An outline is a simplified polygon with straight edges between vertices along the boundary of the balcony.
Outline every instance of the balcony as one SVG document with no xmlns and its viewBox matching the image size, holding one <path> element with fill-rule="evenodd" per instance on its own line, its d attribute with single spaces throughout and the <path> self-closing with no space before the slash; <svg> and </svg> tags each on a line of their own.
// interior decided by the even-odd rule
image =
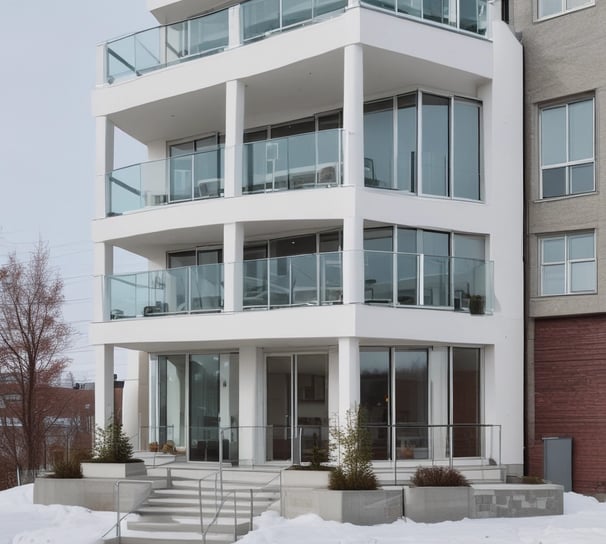
<svg viewBox="0 0 606 544">
<path fill-rule="evenodd" d="M 382 304 L 396 306 L 410 306 L 465 310 L 474 313 L 492 313 L 494 308 L 493 293 L 493 263 L 489 261 L 443 256 L 375 251 L 364 251 L 365 285 L 364 301 L 368 304 Z"/>
<path fill-rule="evenodd" d="M 115 170 L 106 175 L 107 200 L 108 204 L 107 216 L 116 215 L 150 206 L 159 206 L 173 203 L 221 196 L 223 192 L 223 173 L 224 153 L 223 146 L 214 149 L 133 165 Z"/>
<path fill-rule="evenodd" d="M 224 188 L 224 148 L 220 146 L 213 149 L 134 165 L 111 171 L 106 177 L 108 216 L 118 215 L 143 208 L 222 196 Z M 243 194 L 333 186 L 342 184 L 342 129 L 332 129 L 243 144 L 242 149 L 243 157 L 242 190 Z"/>
<path fill-rule="evenodd" d="M 342 129 L 332 129 L 243 144 L 243 168 L 242 189 L 243 193 L 251 193 L 342 185 Z"/>
<path fill-rule="evenodd" d="M 223 306 L 223 264 L 210 264 L 205 265 L 110 276 L 106 278 L 107 301 L 110 319 L 131 318 L 220 311 Z"/>
<path fill-rule="evenodd" d="M 180 63 L 266 38 L 280 32 L 311 24 L 336 15 L 344 11 L 348 4 L 347 0 L 249 0 L 226 9 L 179 22 L 148 29 L 106 42 L 103 46 L 105 50 L 105 67 L 103 81 L 110 84 L 117 81 L 130 79 Z M 488 0 L 403 0 L 363 0 L 363 5 L 391 12 L 396 15 L 432 23 L 481 36 L 488 35 L 489 13 Z"/>
<path fill-rule="evenodd" d="M 488 19 L 488 0 L 443 0 L 362 0 L 362 4 L 378 7 L 402 15 L 420 19 L 431 22 L 449 26 L 455 29 L 474 33 L 483 36 L 487 35 Z"/>
<path fill-rule="evenodd" d="M 364 300 L 366 304 L 455 310 L 473 313 L 492 313 L 494 306 L 493 287 L 493 262 L 451 257 L 374 251 L 364 251 Z M 110 276 L 106 278 L 108 312 L 110 319 L 130 318 L 221 311 L 223 307 L 223 264 L 206 265 Z M 236 270 L 243 283 L 242 306 L 243 310 L 341 304 L 343 299 L 343 252 L 329 252 L 250 260 L 237 263 Z"/>
</svg>

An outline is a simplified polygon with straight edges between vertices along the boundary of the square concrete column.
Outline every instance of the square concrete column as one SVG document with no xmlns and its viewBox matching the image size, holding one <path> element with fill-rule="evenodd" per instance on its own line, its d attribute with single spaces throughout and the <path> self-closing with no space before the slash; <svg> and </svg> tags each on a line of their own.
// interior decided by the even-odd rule
<svg viewBox="0 0 606 544">
<path fill-rule="evenodd" d="M 113 246 L 106 243 L 95 243 L 93 257 L 93 296 L 94 302 L 93 321 L 98 322 L 109 320 L 110 316 L 111 308 L 109 308 L 109 294 L 106 289 L 106 276 L 113 274 Z"/>
<path fill-rule="evenodd" d="M 114 169 L 114 124 L 106 117 L 102 116 L 96 118 L 96 144 L 95 167 L 95 218 L 104 218 L 109 210 L 109 190 L 106 183 L 106 174 L 110 172 Z"/>
<path fill-rule="evenodd" d="M 97 427 L 104 428 L 111 422 L 114 415 L 114 349 L 113 345 L 102 345 L 100 346 L 95 346 L 96 373 L 95 378 L 95 424 Z"/>
<path fill-rule="evenodd" d="M 226 223 L 224 229 L 224 312 L 237 312 L 242 310 L 243 287 L 242 270 L 244 235 L 244 225 L 241 223 Z"/>
<path fill-rule="evenodd" d="M 265 459 L 265 446 L 266 440 L 265 433 L 264 406 L 265 402 L 262 395 L 264 381 L 263 368 L 263 351 L 253 346 L 240 347 L 239 354 L 239 427 L 238 440 L 240 465 L 253 465 L 263 463 Z"/>
<path fill-rule="evenodd" d="M 355 338 L 339 338 L 338 345 L 339 400 L 339 424 L 342 425 L 346 420 L 347 411 L 356 407 L 360 401 L 360 364 L 359 339 Z"/>
<path fill-rule="evenodd" d="M 345 304 L 355 304 L 364 302 L 364 257 L 363 252 L 364 222 L 362 218 L 358 216 L 344 218 L 343 225 L 343 300 Z"/>
<path fill-rule="evenodd" d="M 228 47 L 229 49 L 237 47 L 241 45 L 241 26 L 240 22 L 241 12 L 241 7 L 240 3 L 230 7 L 228 13 Z"/>
<path fill-rule="evenodd" d="M 355 44 L 344 47 L 344 77 L 343 100 L 344 158 L 344 184 L 359 187 L 364 187 L 364 116 L 363 109 L 364 101 L 363 78 L 363 50 L 361 44 Z"/>
<path fill-rule="evenodd" d="M 226 111 L 225 136 L 224 197 L 231 197 L 242 195 L 242 149 L 244 125 L 245 97 L 245 86 L 243 81 L 238 80 L 226 81 Z"/>
</svg>

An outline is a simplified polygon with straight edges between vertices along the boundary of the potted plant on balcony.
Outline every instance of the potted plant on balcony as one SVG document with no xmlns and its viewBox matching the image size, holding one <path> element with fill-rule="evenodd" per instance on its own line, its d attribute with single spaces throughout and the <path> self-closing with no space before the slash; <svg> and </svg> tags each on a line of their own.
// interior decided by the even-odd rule
<svg viewBox="0 0 606 544">
<path fill-rule="evenodd" d="M 485 313 L 485 297 L 482 295 L 476 295 L 478 294 L 469 296 L 469 308 L 470 314 L 474 314 L 477 315 Z"/>
</svg>

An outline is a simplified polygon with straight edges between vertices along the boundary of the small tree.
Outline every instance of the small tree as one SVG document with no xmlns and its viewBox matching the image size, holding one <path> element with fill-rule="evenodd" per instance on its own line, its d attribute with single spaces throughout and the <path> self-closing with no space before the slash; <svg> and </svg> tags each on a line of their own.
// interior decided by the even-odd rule
<svg viewBox="0 0 606 544">
<path fill-rule="evenodd" d="M 332 446 L 333 452 L 337 451 L 340 455 L 340 462 L 330 476 L 329 488 L 335 490 L 373 490 L 377 488 L 377 480 L 372 468 L 372 458 L 371 437 L 366 425 L 367 421 L 366 412 L 358 406 L 353 410 L 347 410 L 346 423 L 344 428 L 335 427 L 331 428 Z"/>
<path fill-rule="evenodd" d="M 121 424 L 117 422 L 112 422 L 105 429 L 97 428 L 95 441 L 95 445 L 93 451 L 93 461 L 109 463 L 125 463 L 133 460 L 133 447 L 123 430 Z"/>
</svg>

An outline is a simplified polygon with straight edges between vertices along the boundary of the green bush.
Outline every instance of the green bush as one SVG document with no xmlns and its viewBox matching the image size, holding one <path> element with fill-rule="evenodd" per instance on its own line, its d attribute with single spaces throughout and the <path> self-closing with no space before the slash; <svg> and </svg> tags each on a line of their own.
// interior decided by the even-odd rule
<svg viewBox="0 0 606 544">
<path fill-rule="evenodd" d="M 92 462 L 119 463 L 133 462 L 133 448 L 128 438 L 123 431 L 121 424 L 115 422 L 109 424 L 105 429 L 97 428 Z"/>
<path fill-rule="evenodd" d="M 333 453 L 340 452 L 340 463 L 330 475 L 329 489 L 336 490 L 373 490 L 377 488 L 377 480 L 372 468 L 371 458 L 372 454 L 370 434 L 366 426 L 366 415 L 364 410 L 358 407 L 357 409 L 348 411 L 346 424 L 344 428 L 332 427 L 331 432 Z"/>
<path fill-rule="evenodd" d="M 456 469 L 448 467 L 436 466 L 429 467 L 418 467 L 410 482 L 415 486 L 420 487 L 450 487 L 469 486 L 467 479 Z"/>
<path fill-rule="evenodd" d="M 57 460 L 53 465 L 53 478 L 82 478 L 82 474 L 80 462 L 80 458 L 72 457 L 70 458 L 61 460 Z"/>
</svg>

